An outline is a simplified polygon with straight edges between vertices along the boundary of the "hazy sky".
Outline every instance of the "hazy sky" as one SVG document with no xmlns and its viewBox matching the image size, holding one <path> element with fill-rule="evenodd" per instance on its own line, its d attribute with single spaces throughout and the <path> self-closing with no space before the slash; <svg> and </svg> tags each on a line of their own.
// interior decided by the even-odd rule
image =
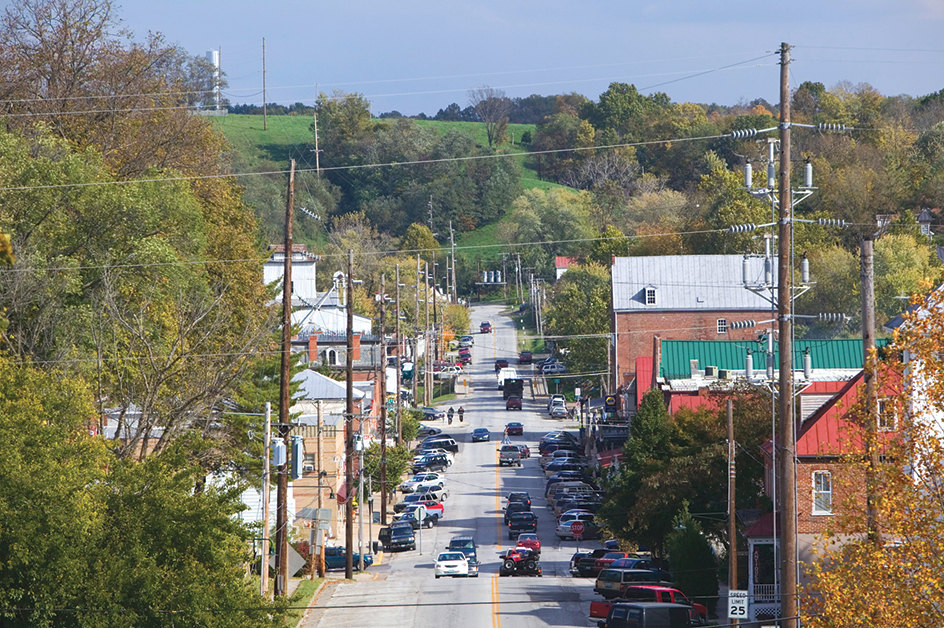
<svg viewBox="0 0 944 628">
<path fill-rule="evenodd" d="M 154 30 L 194 54 L 222 48 L 222 66 L 228 78 L 231 103 L 262 102 L 262 38 L 266 40 L 268 102 L 313 102 L 318 91 L 351 90 L 368 96 L 375 114 L 395 109 L 410 116 L 421 111 L 431 115 L 454 101 L 466 107 L 469 89 L 485 85 L 503 89 L 509 97 L 577 92 L 596 100 L 612 81 L 633 83 L 644 93 L 663 90 L 675 102 L 734 104 L 760 97 L 777 101 L 779 69 L 773 53 L 782 41 L 794 45 L 791 86 L 810 79 L 830 87 L 841 81 L 868 82 L 883 94 L 924 95 L 944 88 L 944 0 L 826 0 L 783 3 L 607 0 L 578 2 L 510 0 L 309 1 L 127 0 L 117 10 L 125 26 L 141 37 Z"/>
</svg>

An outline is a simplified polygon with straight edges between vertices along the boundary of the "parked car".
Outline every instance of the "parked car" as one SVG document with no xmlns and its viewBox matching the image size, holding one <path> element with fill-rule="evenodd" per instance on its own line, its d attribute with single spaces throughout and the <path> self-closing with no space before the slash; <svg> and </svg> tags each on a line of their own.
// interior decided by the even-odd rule
<svg viewBox="0 0 944 628">
<path fill-rule="evenodd" d="M 523 425 L 519 422 L 510 422 L 506 425 L 505 432 L 508 436 L 517 435 L 523 435 Z"/>
<path fill-rule="evenodd" d="M 439 434 L 425 439 L 422 444 L 424 448 L 442 448 L 453 453 L 458 453 L 458 445 L 455 439 L 444 434 Z"/>
<path fill-rule="evenodd" d="M 630 552 L 618 551 L 613 551 L 597 559 L 595 566 L 596 571 L 598 572 L 605 568 L 608 568 L 614 562 L 619 559 L 628 558 L 635 558 L 634 554 Z M 649 567 L 645 567 L 647 570 Z"/>
<path fill-rule="evenodd" d="M 421 445 L 414 450 L 414 457 L 417 458 L 424 456 L 435 455 L 442 455 L 446 457 L 447 461 L 450 466 L 454 463 L 455 457 L 453 453 L 442 448 L 435 448 Z"/>
<path fill-rule="evenodd" d="M 522 459 L 530 458 L 530 448 L 525 444 L 516 444 L 521 454 Z"/>
<path fill-rule="evenodd" d="M 554 394 L 550 396 L 547 405 L 547 412 L 550 413 L 551 408 L 553 404 L 558 403 L 565 403 L 566 399 L 564 395 L 558 394 Z M 559 435 L 563 432 L 553 432 L 546 436 L 555 435 Z"/>
<path fill-rule="evenodd" d="M 434 499 L 426 499 L 417 503 L 424 505 L 430 515 L 436 517 L 438 521 L 444 518 L 444 506 L 441 501 L 438 501 Z"/>
<path fill-rule="evenodd" d="M 485 333 L 490 333 L 492 330 L 492 326 L 490 322 L 488 321 L 483 321 L 480 325 L 480 332 L 484 334 Z"/>
<path fill-rule="evenodd" d="M 486 428 L 476 428 L 472 431 L 471 438 L 472 442 L 484 442 L 490 440 L 490 431 Z"/>
<path fill-rule="evenodd" d="M 459 360 L 462 365 L 464 366 L 472 363 L 472 359 L 470 354 L 464 354 L 459 356 Z"/>
<path fill-rule="evenodd" d="M 445 412 L 443 410 L 432 407 L 423 407 L 422 410 L 424 414 L 424 419 L 429 421 L 438 420 L 440 421 L 445 420 L 446 416 Z"/>
<path fill-rule="evenodd" d="M 445 478 L 442 474 L 434 472 L 418 473 L 409 480 L 401 484 L 399 488 L 402 493 L 411 493 L 416 491 L 420 486 L 444 486 L 445 482 Z"/>
<path fill-rule="evenodd" d="M 426 513 L 425 509 L 421 510 L 417 510 L 401 513 L 399 521 L 404 521 L 409 523 L 415 531 L 421 527 L 431 528 L 438 523 L 438 518 Z"/>
<path fill-rule="evenodd" d="M 503 368 L 509 368 L 509 361 L 505 358 L 496 359 L 494 368 L 497 373 Z"/>
<path fill-rule="evenodd" d="M 417 436 L 422 437 L 440 434 L 443 431 L 439 428 L 422 424 L 421 424 L 417 431 Z"/>
<path fill-rule="evenodd" d="M 602 620 L 597 623 L 598 628 L 683 628 L 704 625 L 695 609 L 684 605 L 652 602 L 615 603 L 611 608 L 606 620 Z"/>
<path fill-rule="evenodd" d="M 565 406 L 561 405 L 555 405 L 552 409 L 550 415 L 552 419 L 565 419 L 569 417 L 569 413 Z"/>
<path fill-rule="evenodd" d="M 426 496 L 416 493 L 412 493 L 405 496 L 403 500 L 393 505 L 394 513 L 399 513 L 405 511 L 408 506 L 421 503 L 427 500 Z"/>
<path fill-rule="evenodd" d="M 680 604 L 694 608 L 704 622 L 708 617 L 708 608 L 704 605 L 690 600 L 679 590 L 671 587 L 656 585 L 630 585 L 624 591 L 623 595 L 612 602 L 608 601 L 601 601 L 591 602 L 590 613 L 590 618 L 606 618 L 613 603 L 628 602 L 656 602 Z"/>
<path fill-rule="evenodd" d="M 459 341 L 459 348 L 466 347 L 470 347 L 474 345 L 474 337 L 468 335 L 466 336 L 462 336 Z"/>
<path fill-rule="evenodd" d="M 469 573 L 467 557 L 461 552 L 442 552 L 437 557 L 434 568 L 434 574 L 436 579 L 444 576 L 459 577 L 457 576 L 467 577 Z"/>
<path fill-rule="evenodd" d="M 435 471 L 439 472 L 444 471 L 449 465 L 447 458 L 443 455 L 439 454 L 433 454 L 431 455 L 425 455 L 413 462 L 412 471 L 414 474 L 426 471 Z"/>
<path fill-rule="evenodd" d="M 575 537 L 571 527 L 574 522 L 579 521 L 584 524 L 584 531 L 581 536 L 582 539 L 598 538 L 600 534 L 600 527 L 594 522 L 595 514 L 588 512 L 571 512 L 562 513 L 555 532 L 559 539 L 574 539 Z M 582 575 L 591 575 L 597 573 L 594 562 L 584 566 Z M 599 556 L 594 557 L 594 561 L 608 552 L 599 552 Z"/>
<path fill-rule="evenodd" d="M 541 566 L 539 562 L 539 556 L 534 553 L 530 550 L 525 548 L 513 548 L 499 555 L 501 562 L 499 572 L 499 576 L 535 576 L 540 577 L 543 575 Z"/>
<path fill-rule="evenodd" d="M 378 538 L 385 551 L 408 550 L 416 550 L 416 541 L 415 534 L 411 526 L 407 521 L 400 525 L 393 525 L 381 528 Z"/>
<path fill-rule="evenodd" d="M 522 547 L 530 550 L 539 558 L 541 551 L 541 542 L 537 534 L 531 533 L 523 533 L 519 535 L 517 542 L 517 547 Z"/>
<path fill-rule="evenodd" d="M 542 367 L 542 373 L 545 375 L 562 374 L 567 372 L 567 370 L 563 363 L 555 363 L 547 364 Z"/>
<path fill-rule="evenodd" d="M 339 546 L 334 547 L 326 547 L 324 552 L 326 569 L 330 570 L 346 568 L 346 558 L 345 547 Z M 365 569 L 372 565 L 373 557 L 369 554 L 365 554 L 363 562 Z M 353 555 L 353 563 L 355 571 L 359 568 L 360 560 L 360 554 L 356 552 Z"/>
<path fill-rule="evenodd" d="M 523 351 L 519 353 L 518 364 L 532 364 L 533 358 L 531 351 Z"/>
<path fill-rule="evenodd" d="M 452 551 L 462 551 L 468 558 L 477 559 L 477 547 L 473 538 L 468 536 L 459 536 L 451 539 L 446 549 Z"/>
<path fill-rule="evenodd" d="M 611 569 L 607 568 L 600 571 L 595 582 L 594 591 L 607 599 L 619 597 L 628 586 L 635 584 L 657 584 L 661 582 L 659 576 L 653 571 L 642 569 Z"/>
<path fill-rule="evenodd" d="M 576 571 L 578 576 L 587 577 L 595 576 L 598 574 L 594 570 L 595 563 L 597 558 L 601 557 L 612 550 L 609 548 L 605 547 L 582 553 L 576 559 Z"/>
<path fill-rule="evenodd" d="M 448 498 L 450 492 L 446 488 L 439 486 L 422 486 L 417 490 L 417 494 L 436 501 L 442 501 Z"/>
<path fill-rule="evenodd" d="M 506 401 L 506 410 L 522 410 L 522 399 L 517 396 L 509 396 Z"/>
<path fill-rule="evenodd" d="M 531 532 L 536 533 L 537 529 L 538 517 L 534 514 L 530 512 L 520 512 L 512 515 L 509 519 L 507 524 L 508 530 L 508 538 L 514 540 L 521 532 Z"/>
</svg>

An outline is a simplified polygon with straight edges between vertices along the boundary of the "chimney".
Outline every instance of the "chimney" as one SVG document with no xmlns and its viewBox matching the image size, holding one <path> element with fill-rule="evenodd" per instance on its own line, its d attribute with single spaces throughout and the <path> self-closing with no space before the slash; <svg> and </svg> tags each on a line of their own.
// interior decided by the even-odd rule
<svg viewBox="0 0 944 628">
<path fill-rule="evenodd" d="M 309 335 L 308 344 L 308 363 L 317 363 L 318 357 L 318 336 L 323 332 L 319 331 L 314 331 Z"/>
<path fill-rule="evenodd" d="M 658 379 L 661 368 L 661 338 L 657 335 L 653 337 L 653 352 L 652 375 L 651 387 L 656 387 L 658 383 Z"/>
<path fill-rule="evenodd" d="M 361 358 L 361 334 L 356 334 L 356 332 L 353 336 L 353 354 L 352 359 L 355 361 L 359 361 Z"/>
</svg>

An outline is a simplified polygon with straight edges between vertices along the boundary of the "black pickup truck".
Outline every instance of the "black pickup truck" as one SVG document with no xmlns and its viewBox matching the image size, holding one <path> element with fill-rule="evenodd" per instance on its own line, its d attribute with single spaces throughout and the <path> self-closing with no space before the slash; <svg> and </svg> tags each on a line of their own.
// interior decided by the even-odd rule
<svg viewBox="0 0 944 628">
<path fill-rule="evenodd" d="M 601 549 L 596 549 L 591 552 L 579 552 L 574 554 L 571 560 L 571 571 L 572 575 L 583 577 L 587 577 L 596 576 L 595 563 L 597 558 L 601 558 L 606 554 L 613 550 L 603 548 Z"/>
<path fill-rule="evenodd" d="M 416 549 L 416 545 L 415 534 L 411 525 L 407 522 L 397 525 L 381 528 L 378 538 L 383 546 L 385 551 L 402 550 L 412 550 Z"/>
</svg>

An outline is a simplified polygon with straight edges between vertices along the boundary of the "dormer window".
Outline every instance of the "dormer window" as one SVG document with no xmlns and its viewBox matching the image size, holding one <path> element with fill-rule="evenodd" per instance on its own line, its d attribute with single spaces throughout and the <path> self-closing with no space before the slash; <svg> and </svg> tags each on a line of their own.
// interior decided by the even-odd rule
<svg viewBox="0 0 944 628">
<path fill-rule="evenodd" d="M 656 300 L 656 287 L 647 287 L 645 290 L 645 301 L 646 305 L 655 305 L 657 301 Z"/>
</svg>

